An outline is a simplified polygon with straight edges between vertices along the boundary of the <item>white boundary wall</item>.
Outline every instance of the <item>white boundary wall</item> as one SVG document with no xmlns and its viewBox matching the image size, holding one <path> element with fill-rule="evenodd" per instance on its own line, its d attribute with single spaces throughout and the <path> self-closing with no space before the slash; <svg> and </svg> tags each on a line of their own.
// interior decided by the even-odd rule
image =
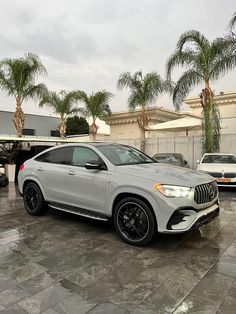
<svg viewBox="0 0 236 314">
<path fill-rule="evenodd" d="M 197 164 L 197 160 L 201 159 L 202 154 L 201 149 L 201 136 L 183 136 L 179 137 L 170 137 L 154 138 L 150 138 L 146 139 L 146 153 L 152 157 L 155 153 L 172 153 L 170 152 L 182 153 L 189 163 L 191 168 L 196 168 Z M 222 134 L 221 136 L 220 151 L 226 153 L 232 153 L 236 154 L 236 134 Z M 124 140 L 120 139 L 116 141 L 116 142 L 133 146 L 139 149 L 140 147 L 140 139 L 128 139 Z"/>
</svg>

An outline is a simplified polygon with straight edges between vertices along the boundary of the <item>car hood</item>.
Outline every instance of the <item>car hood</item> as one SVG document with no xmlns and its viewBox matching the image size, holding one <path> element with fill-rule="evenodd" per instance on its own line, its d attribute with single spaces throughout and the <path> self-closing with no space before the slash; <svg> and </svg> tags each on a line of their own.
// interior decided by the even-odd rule
<svg viewBox="0 0 236 314">
<path fill-rule="evenodd" d="M 236 172 L 236 164 L 230 164 L 212 163 L 203 163 L 198 165 L 197 170 L 200 170 L 208 172 Z"/>
<path fill-rule="evenodd" d="M 206 174 L 189 169 L 185 168 L 177 167 L 172 165 L 168 165 L 161 163 L 151 163 L 149 164 L 127 165 L 121 166 L 117 166 L 116 172 L 119 173 L 136 177 L 140 177 L 154 181 L 157 183 L 176 185 L 187 186 L 192 187 L 209 182 L 214 181 L 214 178 Z"/>
</svg>

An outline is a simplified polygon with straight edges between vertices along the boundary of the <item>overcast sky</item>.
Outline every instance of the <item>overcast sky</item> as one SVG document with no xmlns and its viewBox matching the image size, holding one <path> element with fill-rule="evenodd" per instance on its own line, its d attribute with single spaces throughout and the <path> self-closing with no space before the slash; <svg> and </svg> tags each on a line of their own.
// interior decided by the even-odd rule
<svg viewBox="0 0 236 314">
<path fill-rule="evenodd" d="M 152 71 L 156 71 L 164 78 L 166 59 L 173 51 L 180 35 L 187 30 L 196 29 L 205 34 L 209 39 L 213 39 L 226 33 L 228 23 L 236 9 L 236 0 L 93 0 L 42 0 L 38 1 L 26 0 L 10 0 L 1 2 L 0 13 L 0 59 L 7 57 L 21 57 L 26 52 L 33 52 L 39 55 L 48 72 L 48 78 L 41 78 L 47 85 L 50 90 L 68 90 L 81 89 L 88 93 L 95 92 L 102 89 L 106 89 L 115 94 L 111 104 L 112 111 L 127 110 L 127 91 L 117 91 L 116 86 L 117 79 L 122 72 L 128 71 L 133 72 L 141 70 L 145 73 Z M 222 79 L 212 84 L 215 91 L 236 91 L 236 69 Z M 14 99 L 6 97 L 0 90 L 0 109 L 13 111 L 15 107 Z M 26 103 L 23 108 L 26 113 L 46 114 L 47 110 L 39 109 L 37 103 Z M 163 96 L 156 100 L 155 105 L 173 108 L 170 97 Z M 190 96 L 197 96 L 201 88 L 200 86 L 191 92 Z M 182 72 L 176 71 L 175 78 Z"/>
</svg>

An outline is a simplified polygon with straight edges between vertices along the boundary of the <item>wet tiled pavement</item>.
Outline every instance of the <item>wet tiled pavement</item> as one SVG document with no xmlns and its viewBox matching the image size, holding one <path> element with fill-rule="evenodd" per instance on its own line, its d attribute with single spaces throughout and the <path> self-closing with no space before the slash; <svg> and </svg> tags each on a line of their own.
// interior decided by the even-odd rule
<svg viewBox="0 0 236 314">
<path fill-rule="evenodd" d="M 0 314 L 36 314 L 40 313 L 49 314 L 108 314 L 113 314 L 200 313 L 236 313 L 236 195 L 234 191 L 224 191 L 220 192 L 221 212 L 219 217 L 199 231 L 191 232 L 187 234 L 174 236 L 160 235 L 146 248 L 133 247 L 122 242 L 109 224 L 90 220 L 50 210 L 46 215 L 39 217 L 31 217 L 24 210 L 22 200 L 14 185 L 0 189 Z"/>
</svg>

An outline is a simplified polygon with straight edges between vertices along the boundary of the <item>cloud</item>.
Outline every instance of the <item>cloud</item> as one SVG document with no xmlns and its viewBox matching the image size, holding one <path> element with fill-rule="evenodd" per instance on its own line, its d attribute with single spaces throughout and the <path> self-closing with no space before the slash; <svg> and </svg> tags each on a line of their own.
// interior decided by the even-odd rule
<svg viewBox="0 0 236 314">
<path fill-rule="evenodd" d="M 141 69 L 144 73 L 157 70 L 164 78 L 166 59 L 173 51 L 180 34 L 189 29 L 198 29 L 211 39 L 221 35 L 226 32 L 226 27 L 235 10 L 235 1 L 227 0 L 227 6 L 220 0 L 131 0 L 121 0 L 117 1 L 105 0 L 93 0 L 85 1 L 71 0 L 67 1 L 49 0 L 36 1 L 28 0 L 9 0 L 1 2 L 0 21 L 0 58 L 11 57 L 21 57 L 26 51 L 32 51 L 39 55 L 48 70 L 49 77 L 45 80 L 50 89 L 83 89 L 88 93 L 106 88 L 116 95 L 112 101 L 112 106 L 117 110 L 125 110 L 128 92 L 121 92 L 116 90 L 116 83 L 120 74 L 125 71 L 133 72 Z M 234 89 L 235 72 L 214 83 L 217 89 L 226 90 Z M 170 98 L 165 96 L 156 101 L 160 105 L 172 106 Z M 0 108 L 7 107 L 8 99 L 1 98 Z M 182 70 L 174 71 L 177 78 Z M 192 91 L 193 95 L 197 93 L 198 88 Z"/>
</svg>

